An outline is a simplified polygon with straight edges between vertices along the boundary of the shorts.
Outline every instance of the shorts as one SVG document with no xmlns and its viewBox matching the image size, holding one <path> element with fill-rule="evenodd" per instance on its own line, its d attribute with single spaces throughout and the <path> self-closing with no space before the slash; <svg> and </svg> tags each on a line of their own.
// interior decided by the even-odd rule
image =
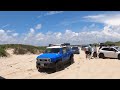
<svg viewBox="0 0 120 90">
<path fill-rule="evenodd" d="M 93 57 L 97 57 L 97 52 L 94 52 L 93 55 Z"/>
<path fill-rule="evenodd" d="M 89 52 L 89 55 L 93 54 L 91 53 L 93 52 Z"/>
<path fill-rule="evenodd" d="M 89 54 L 89 51 L 86 51 L 85 54 Z"/>
</svg>

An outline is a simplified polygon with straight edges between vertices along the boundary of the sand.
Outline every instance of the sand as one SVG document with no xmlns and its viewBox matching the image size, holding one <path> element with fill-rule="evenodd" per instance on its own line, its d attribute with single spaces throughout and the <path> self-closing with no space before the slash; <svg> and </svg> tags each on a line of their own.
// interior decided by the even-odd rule
<svg viewBox="0 0 120 90">
<path fill-rule="evenodd" d="M 93 59 L 89 60 L 88 58 L 86 61 L 85 55 L 83 51 L 80 51 L 80 54 L 74 56 L 75 63 L 65 68 L 64 70 L 57 72 L 49 74 L 44 72 L 38 72 L 38 70 L 36 68 L 36 58 L 38 55 L 29 54 L 23 55 L 16 55 L 12 54 L 12 50 L 8 50 L 9 54 L 10 52 L 10 57 L 4 58 L 0 58 L 0 76 L 5 78 L 8 79 L 120 79 L 120 60 L 116 59 L 102 59 L 96 58 L 98 59 Z"/>
</svg>

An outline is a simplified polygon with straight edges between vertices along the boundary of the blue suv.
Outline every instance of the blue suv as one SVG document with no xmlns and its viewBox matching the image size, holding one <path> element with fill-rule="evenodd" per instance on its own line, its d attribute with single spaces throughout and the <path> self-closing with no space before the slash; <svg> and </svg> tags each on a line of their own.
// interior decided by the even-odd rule
<svg viewBox="0 0 120 90">
<path fill-rule="evenodd" d="M 47 47 L 44 53 L 39 55 L 36 59 L 37 59 L 36 64 L 36 66 L 39 71 L 44 68 L 51 68 L 55 70 L 56 71 L 60 71 L 58 70 L 64 69 L 64 65 L 69 62 L 70 64 L 74 63 L 74 57 L 73 59 L 74 56 L 72 51 L 70 47 L 66 46 L 50 46 L 52 47 Z"/>
</svg>

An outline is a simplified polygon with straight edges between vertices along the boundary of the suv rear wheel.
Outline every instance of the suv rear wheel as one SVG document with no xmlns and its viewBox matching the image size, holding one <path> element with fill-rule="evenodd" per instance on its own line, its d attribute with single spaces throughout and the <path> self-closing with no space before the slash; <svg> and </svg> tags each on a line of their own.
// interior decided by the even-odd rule
<svg viewBox="0 0 120 90">
<path fill-rule="evenodd" d="M 100 53 L 99 56 L 99 58 L 103 58 L 104 60 L 105 57 L 103 53 Z"/>
<path fill-rule="evenodd" d="M 70 64 L 73 64 L 74 62 L 73 54 L 70 58 Z"/>
<path fill-rule="evenodd" d="M 56 72 L 64 69 L 64 65 L 61 59 L 60 61 L 56 62 L 55 69 Z"/>
</svg>

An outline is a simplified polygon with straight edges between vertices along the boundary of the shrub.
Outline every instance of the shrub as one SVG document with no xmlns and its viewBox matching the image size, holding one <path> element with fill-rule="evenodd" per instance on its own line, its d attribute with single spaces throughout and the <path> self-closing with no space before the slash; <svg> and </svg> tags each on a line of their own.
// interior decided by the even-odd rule
<svg viewBox="0 0 120 90">
<path fill-rule="evenodd" d="M 26 54 L 27 52 L 28 51 L 24 48 L 18 47 L 16 47 L 13 52 L 13 53 L 18 55 L 19 54 Z"/>
<path fill-rule="evenodd" d="M 21 54 L 28 54 L 26 53 L 38 54 L 43 53 L 46 48 L 45 46 L 34 46 L 30 45 L 16 44 L 6 44 L 4 45 L 0 45 L 1 49 L 0 47 L 0 56 L 7 56 L 8 54 L 5 50 L 9 48 L 10 48 L 14 49 L 13 53 L 18 55 Z"/>
<path fill-rule="evenodd" d="M 9 55 L 5 50 L 5 49 L 0 47 L 0 57 L 7 57 Z"/>
</svg>

